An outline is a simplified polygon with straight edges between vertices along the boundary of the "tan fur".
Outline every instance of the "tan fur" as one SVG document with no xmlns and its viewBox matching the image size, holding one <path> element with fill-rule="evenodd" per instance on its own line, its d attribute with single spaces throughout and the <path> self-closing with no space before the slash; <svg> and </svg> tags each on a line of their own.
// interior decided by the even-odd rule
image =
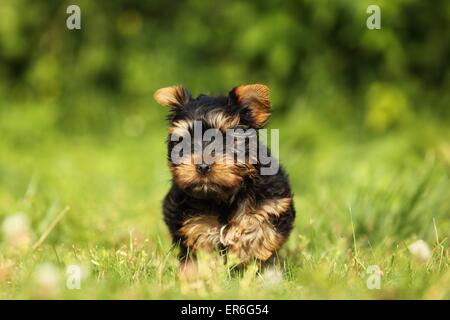
<svg viewBox="0 0 450 320">
<path fill-rule="evenodd" d="M 269 89 L 267 86 L 259 84 L 252 84 L 250 85 L 241 85 L 235 89 L 235 93 L 239 103 L 243 106 L 249 108 L 251 112 L 253 119 L 257 126 L 261 127 L 266 123 L 270 115 L 269 109 L 270 109 L 269 93 Z"/>
<path fill-rule="evenodd" d="M 212 164 L 212 168 L 210 172 L 207 176 L 203 176 L 198 173 L 195 164 L 196 156 L 193 154 L 190 159 L 188 158 L 179 165 L 171 167 L 172 174 L 179 187 L 186 188 L 192 185 L 196 185 L 199 186 L 203 184 L 207 187 L 208 183 L 223 186 L 229 188 L 235 188 L 239 187 L 243 179 L 242 177 L 244 169 L 249 174 L 253 174 L 255 170 L 253 166 L 244 167 L 244 166 L 239 167 L 231 163 L 228 163 L 224 160 L 220 159 L 220 155 L 217 155 L 217 161 Z"/>
<path fill-rule="evenodd" d="M 188 248 L 194 252 L 200 249 L 202 250 L 211 251 L 217 249 L 220 243 L 220 230 L 221 226 L 219 222 L 218 217 L 214 215 L 201 215 L 197 216 L 191 217 L 184 221 L 181 229 L 180 230 L 180 234 L 185 238 L 184 243 Z"/>
<path fill-rule="evenodd" d="M 200 250 L 212 251 L 218 249 L 219 245 L 221 244 L 227 247 L 230 254 L 236 255 L 240 262 L 245 263 L 249 262 L 254 259 L 265 261 L 271 257 L 282 245 L 286 240 L 283 236 L 277 233 L 270 221 L 271 216 L 278 217 L 290 208 L 292 198 L 282 198 L 266 200 L 256 208 L 248 201 L 243 203 L 227 225 L 221 225 L 217 215 L 200 215 L 187 218 L 183 223 L 180 233 L 184 238 L 184 244 L 193 252 Z"/>
<path fill-rule="evenodd" d="M 209 113 L 206 120 L 210 125 L 211 127 L 216 128 L 225 133 L 227 129 L 233 128 L 234 127 L 239 124 L 240 119 L 239 115 L 233 117 L 225 114 L 222 112 L 213 112 Z"/>
<path fill-rule="evenodd" d="M 185 88 L 180 85 L 176 85 L 178 86 L 174 86 L 162 88 L 156 91 L 153 96 L 156 101 L 161 105 L 166 106 L 180 107 L 189 101 L 189 94 Z"/>
<path fill-rule="evenodd" d="M 278 217 L 283 213 L 288 210 L 291 205 L 292 202 L 292 198 L 282 198 L 278 199 L 270 199 L 263 202 L 258 211 L 261 214 L 266 216 L 267 217 L 273 216 Z"/>
<path fill-rule="evenodd" d="M 170 128 L 169 126 L 169 133 L 172 134 L 182 137 L 190 135 L 189 129 L 192 127 L 192 122 L 184 120 L 179 120 L 175 122 L 174 122 Z"/>
<path fill-rule="evenodd" d="M 238 187 L 243 180 L 242 176 L 238 174 L 235 166 L 229 165 L 223 162 L 219 162 L 212 164 L 212 169 L 209 178 L 213 183 L 219 184 L 226 187 Z"/>
<path fill-rule="evenodd" d="M 282 245 L 286 239 L 275 230 L 270 221 L 271 216 L 277 217 L 287 210 L 291 204 L 291 198 L 283 198 L 281 199 L 275 199 L 265 200 L 261 205 L 256 208 L 248 201 L 242 204 L 238 211 L 229 223 L 222 234 L 221 240 L 223 244 L 227 246 L 230 253 L 234 254 L 244 263 L 249 261 L 255 258 L 264 261 L 270 258 Z"/>
<path fill-rule="evenodd" d="M 189 186 L 194 183 L 195 183 L 199 180 L 199 176 L 196 170 L 195 165 L 191 164 L 183 163 L 176 166 L 172 166 L 170 169 L 174 178 L 174 179 L 180 187 L 184 188 Z"/>
</svg>

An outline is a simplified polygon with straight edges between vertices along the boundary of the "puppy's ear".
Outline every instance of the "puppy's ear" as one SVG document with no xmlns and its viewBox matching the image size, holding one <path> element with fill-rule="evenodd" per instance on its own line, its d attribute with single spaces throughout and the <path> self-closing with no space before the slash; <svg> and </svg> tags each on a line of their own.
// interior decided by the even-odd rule
<svg viewBox="0 0 450 320">
<path fill-rule="evenodd" d="M 181 107 L 190 101 L 191 97 L 190 93 L 188 91 L 185 87 L 181 85 L 166 87 L 159 89 L 155 92 L 153 96 L 156 101 L 161 105 L 166 106 L 177 107 Z"/>
<path fill-rule="evenodd" d="M 231 104 L 236 104 L 241 107 L 243 112 L 248 114 L 253 124 L 256 128 L 262 127 L 267 121 L 270 115 L 269 87 L 261 84 L 251 84 L 249 85 L 243 85 L 236 87 L 232 89 L 229 95 L 229 100 Z"/>
</svg>

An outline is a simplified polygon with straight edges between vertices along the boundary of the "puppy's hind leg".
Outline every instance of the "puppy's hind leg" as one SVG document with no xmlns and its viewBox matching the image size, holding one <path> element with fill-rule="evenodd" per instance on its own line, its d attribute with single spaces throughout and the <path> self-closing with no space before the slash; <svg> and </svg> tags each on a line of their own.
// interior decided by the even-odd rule
<svg viewBox="0 0 450 320">
<path fill-rule="evenodd" d="M 180 248 L 179 263 L 179 276 L 180 280 L 190 281 L 196 278 L 198 274 L 198 264 L 196 256 L 193 252 L 189 252 L 188 248 L 183 246 Z"/>
</svg>

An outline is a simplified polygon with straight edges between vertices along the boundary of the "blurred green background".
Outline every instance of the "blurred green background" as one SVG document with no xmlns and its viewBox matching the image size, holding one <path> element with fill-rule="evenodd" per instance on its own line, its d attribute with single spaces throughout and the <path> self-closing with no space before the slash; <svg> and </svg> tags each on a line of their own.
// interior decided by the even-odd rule
<svg viewBox="0 0 450 320">
<path fill-rule="evenodd" d="M 0 245 L 0 285 L 6 297 L 29 297 L 22 284 L 38 262 L 49 261 L 61 265 L 74 260 L 96 261 L 92 267 L 97 278 L 110 275 L 118 281 L 134 282 L 134 276 L 118 268 L 107 258 L 130 237 L 129 230 L 147 240 L 148 250 L 168 250 L 170 242 L 160 211 L 161 201 L 171 182 L 165 159 L 166 111 L 152 100 L 154 90 L 168 85 L 183 84 L 194 94 L 225 94 L 237 84 L 264 83 L 270 87 L 273 112 L 269 127 L 280 129 L 281 161 L 291 176 L 298 213 L 297 225 L 285 253 L 299 269 L 291 274 L 309 272 L 315 284 L 327 279 L 314 276 L 317 266 L 308 271 L 308 257 L 320 266 L 323 255 L 335 256 L 344 271 L 346 263 L 337 252 L 354 252 L 353 235 L 370 260 L 397 254 L 401 243 L 423 238 L 434 248 L 448 247 L 450 222 L 450 2 L 445 0 L 353 1 L 348 0 L 260 1 L 43 1 L 3 0 L 0 4 L 0 221 L 20 211 L 30 220 L 30 238 L 35 241 L 61 209 L 67 205 L 72 209 L 50 235 L 40 253 L 25 258 L 8 249 L 5 235 Z M 448 289 L 426 291 L 431 282 L 425 272 L 413 291 L 394 272 L 388 297 L 449 297 Z M 352 297 L 344 287 L 329 292 L 321 288 L 298 292 L 298 297 Z M 366 8 L 370 3 L 381 6 L 381 30 L 368 30 Z M 66 9 L 71 3 L 81 7 L 81 30 L 68 30 Z M 435 278 L 436 283 L 449 284 L 448 254 L 436 262 L 444 276 Z M 2 284 L 1 264 L 11 260 L 18 275 Z M 90 297 L 108 297 L 114 290 L 106 290 L 100 294 L 92 293 Z M 162 297 L 165 291 L 161 289 L 143 296 Z M 150 271 L 137 280 L 154 278 Z M 309 286 L 306 275 L 301 286 Z M 99 255 L 108 261 L 102 266 Z"/>
</svg>

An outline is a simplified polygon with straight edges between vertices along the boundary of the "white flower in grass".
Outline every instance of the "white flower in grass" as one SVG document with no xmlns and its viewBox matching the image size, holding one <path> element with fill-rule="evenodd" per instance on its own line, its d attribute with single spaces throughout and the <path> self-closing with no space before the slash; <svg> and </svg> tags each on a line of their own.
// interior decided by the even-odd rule
<svg viewBox="0 0 450 320">
<path fill-rule="evenodd" d="M 7 244 L 16 247 L 28 247 L 31 243 L 31 237 L 30 224 L 28 219 L 26 215 L 22 213 L 18 213 L 8 217 L 4 221 L 2 227 L 3 236 Z"/>
<path fill-rule="evenodd" d="M 262 275 L 263 285 L 265 287 L 276 287 L 282 284 L 283 280 L 283 276 L 281 271 L 276 268 L 272 267 L 263 271 Z"/>
<path fill-rule="evenodd" d="M 37 267 L 33 275 L 33 290 L 37 296 L 45 298 L 54 296 L 58 294 L 60 290 L 61 281 L 61 277 L 60 270 L 52 264 L 48 263 L 43 263 Z"/>
<path fill-rule="evenodd" d="M 426 262 L 431 258 L 432 254 L 432 253 L 428 245 L 425 241 L 422 240 L 418 240 L 408 246 L 408 248 L 412 255 L 418 260 L 422 262 Z"/>
</svg>

